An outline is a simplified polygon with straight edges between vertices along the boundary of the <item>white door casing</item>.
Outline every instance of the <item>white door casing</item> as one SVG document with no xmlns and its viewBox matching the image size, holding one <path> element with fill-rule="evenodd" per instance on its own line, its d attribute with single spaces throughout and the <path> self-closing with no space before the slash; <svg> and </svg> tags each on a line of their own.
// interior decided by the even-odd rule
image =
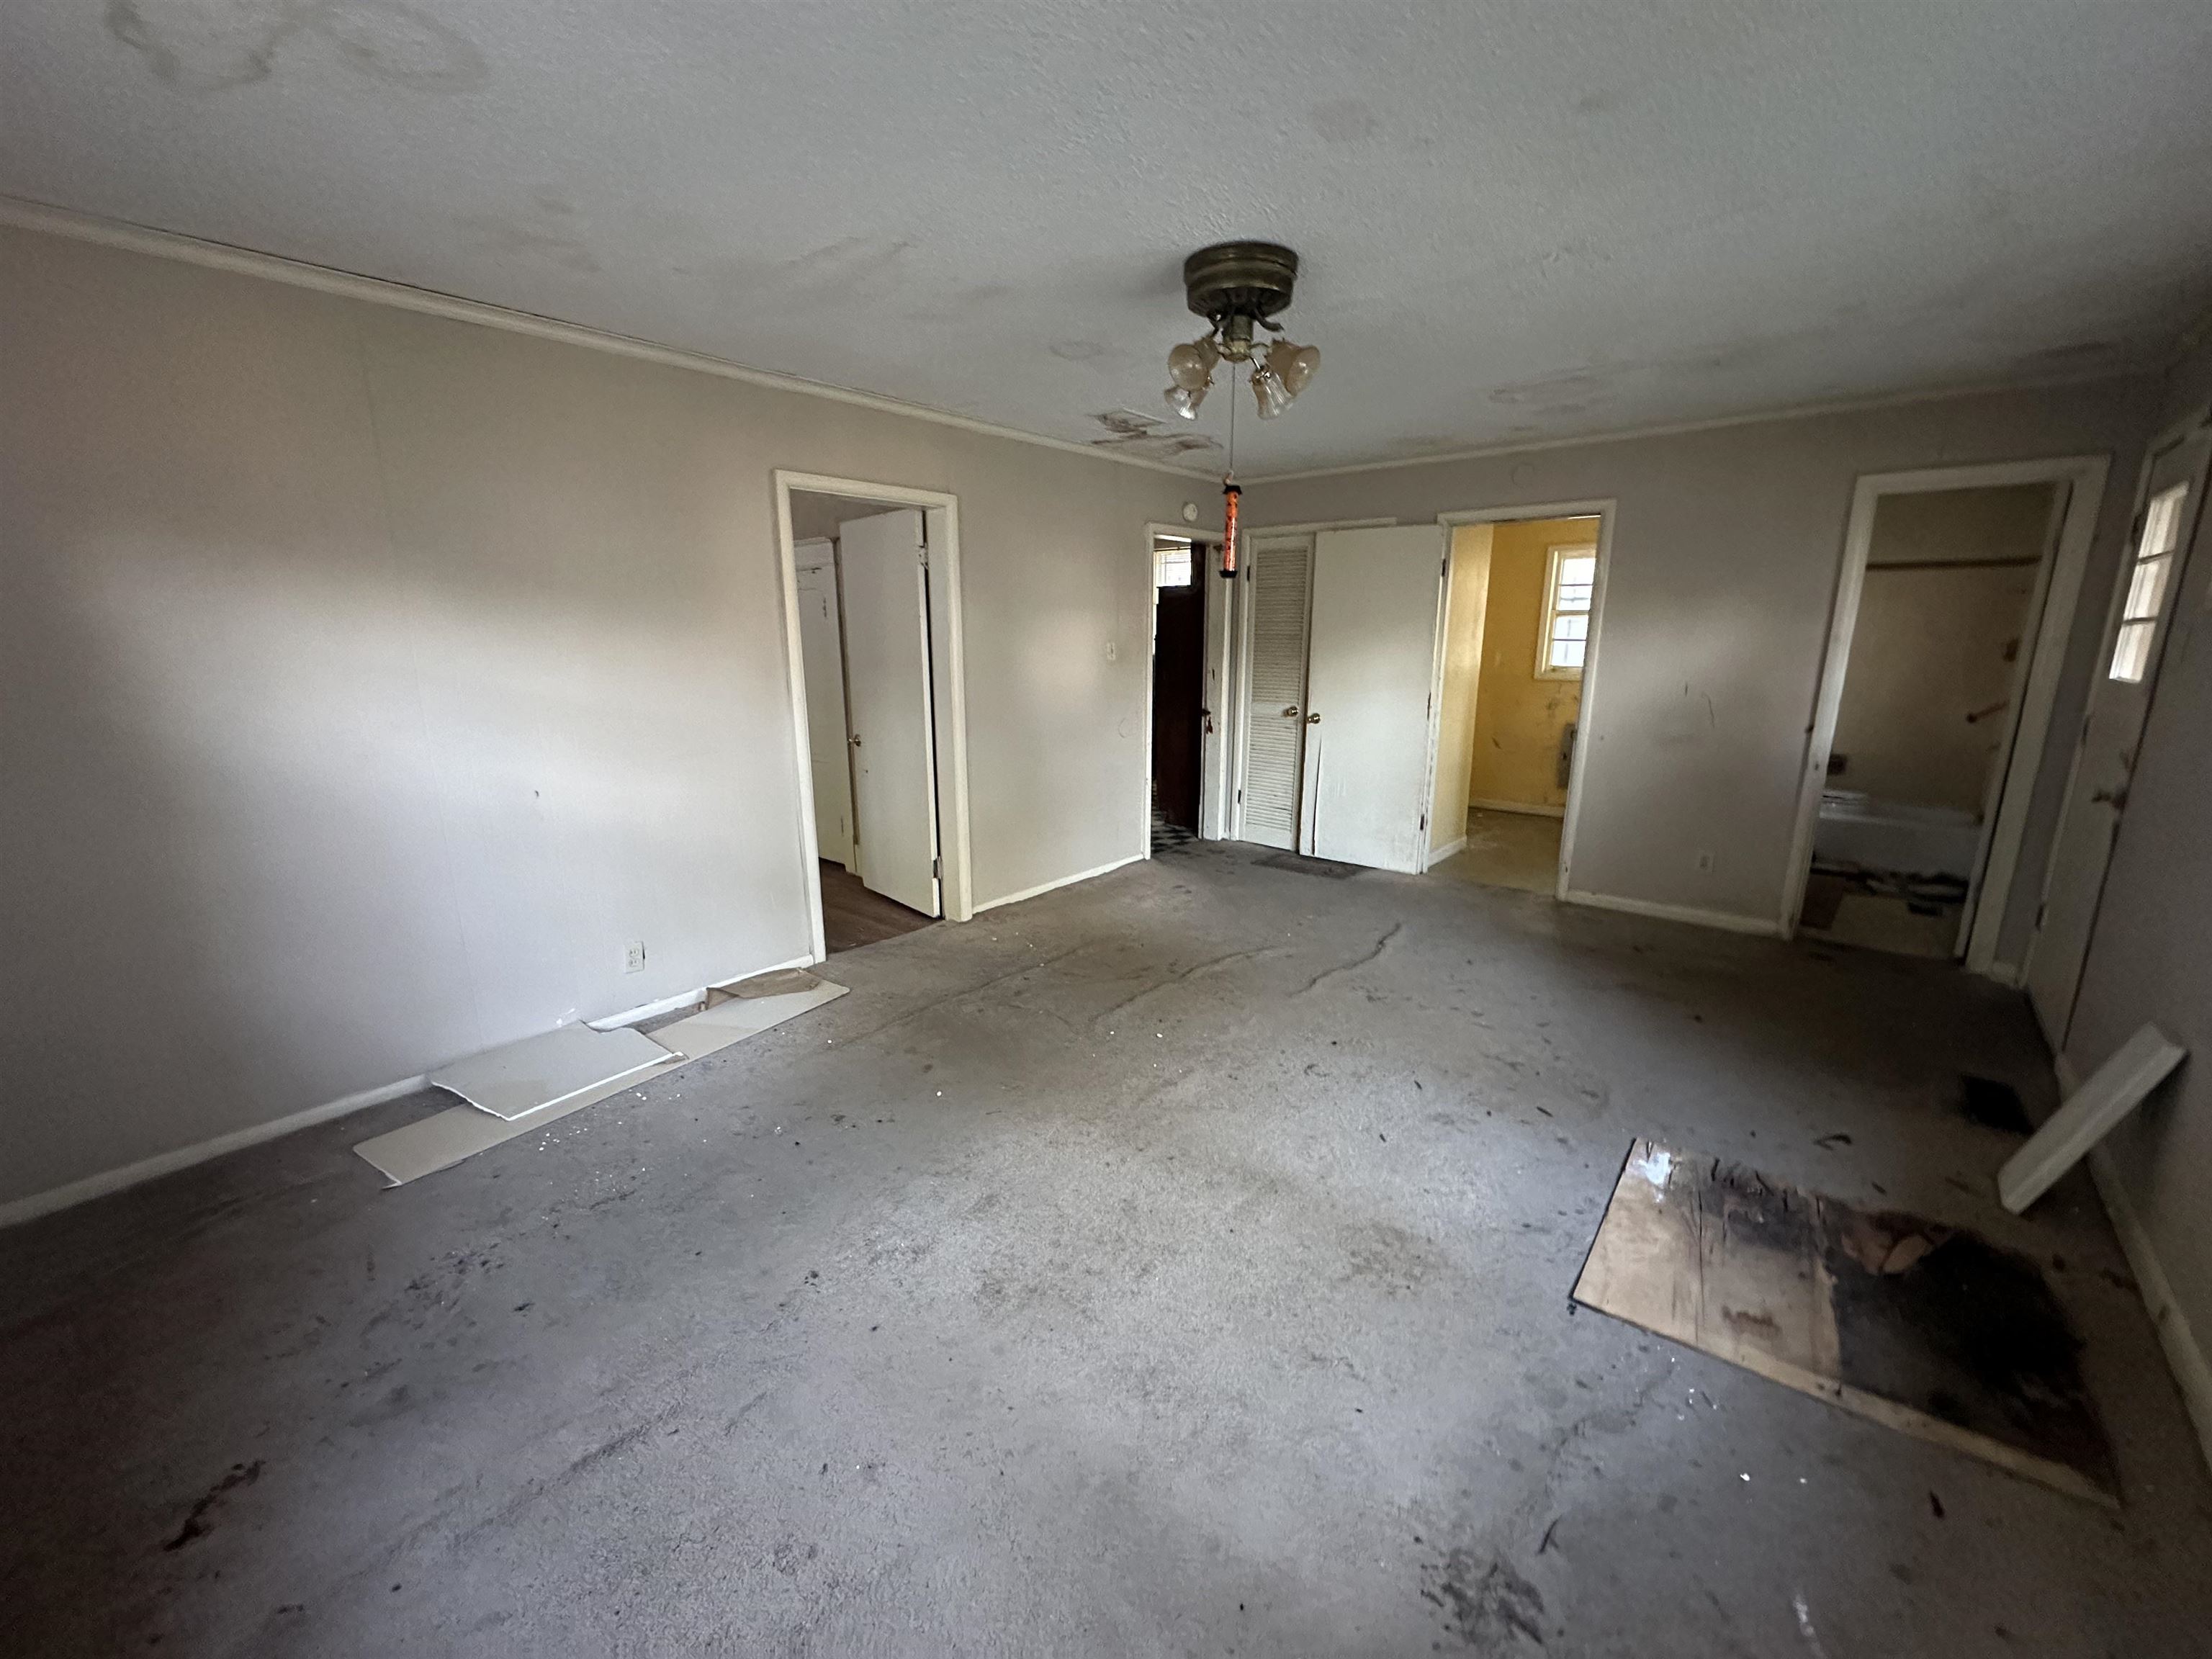
<svg viewBox="0 0 2212 1659">
<path fill-rule="evenodd" d="M 842 618 L 833 544 L 824 539 L 798 544 L 794 550 L 819 857 L 854 866 L 851 778 L 845 695 Z"/>
<path fill-rule="evenodd" d="M 1305 851 L 1326 859 L 1416 874 L 1426 867 L 1426 815 L 1432 783 L 1434 720 L 1447 532 L 1438 525 L 1322 532 L 1316 537 L 1307 694 Z"/>
<path fill-rule="evenodd" d="M 2110 861 L 2162 656 L 2202 515 L 2209 461 L 2212 461 L 2212 432 L 2200 428 L 2154 456 L 2111 603 L 2059 826 L 2046 872 L 2043 899 L 2027 968 L 2027 987 L 2038 1021 L 2054 1052 L 2063 1052 Z M 2165 525 L 2174 548 L 2143 672 L 2136 682 L 2112 677 L 2115 647 L 2146 535 L 2159 533 L 2160 498 L 2177 489 L 2185 492 Z"/>
<path fill-rule="evenodd" d="M 840 536 L 854 817 L 861 878 L 867 887 L 927 915 L 939 915 L 939 851 L 927 585 L 922 513 L 902 508 L 841 524 Z"/>
<path fill-rule="evenodd" d="M 1243 684 L 1240 699 L 1242 741 L 1234 832 L 1237 839 L 1287 850 L 1297 845 L 1313 539 L 1310 536 L 1271 537 L 1255 534 L 1244 549 Z"/>
</svg>

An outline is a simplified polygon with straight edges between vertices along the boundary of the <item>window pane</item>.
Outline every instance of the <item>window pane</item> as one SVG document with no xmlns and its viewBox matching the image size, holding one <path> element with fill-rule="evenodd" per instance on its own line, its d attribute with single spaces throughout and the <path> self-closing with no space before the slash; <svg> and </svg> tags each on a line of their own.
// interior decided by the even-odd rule
<svg viewBox="0 0 2212 1659">
<path fill-rule="evenodd" d="M 1574 583 L 1587 588 L 1594 582 L 1595 557 L 1594 553 L 1562 557 L 1560 563 L 1561 584 Z"/>
<path fill-rule="evenodd" d="M 1581 639 L 1555 641 L 1552 647 L 1550 665 L 1554 668 L 1580 668 L 1583 665 L 1585 642 Z"/>
<path fill-rule="evenodd" d="M 2144 532 L 2138 557 L 2154 557 L 2172 551 L 2178 542 L 2180 511 L 2187 492 L 2186 484 L 2172 486 L 2148 503 Z"/>
<path fill-rule="evenodd" d="M 2141 683 L 2146 673 L 2155 622 L 2147 621 L 2124 623 L 2119 630 L 2110 672 L 2110 678 L 2130 683 Z"/>
<path fill-rule="evenodd" d="M 1192 544 L 1160 544 L 1156 545 L 1156 586 L 1159 587 L 1183 587 L 1192 585 L 1194 560 Z"/>
<path fill-rule="evenodd" d="M 1553 639 L 1580 641 L 1586 639 L 1589 623 L 1589 615 L 1562 615 L 1554 617 L 1553 634 Z"/>
<path fill-rule="evenodd" d="M 2172 555 L 2156 557 L 2148 557 L 2136 563 L 2123 615 L 2129 620 L 2155 619 L 2160 613 L 2166 582 L 2173 562 Z"/>
</svg>

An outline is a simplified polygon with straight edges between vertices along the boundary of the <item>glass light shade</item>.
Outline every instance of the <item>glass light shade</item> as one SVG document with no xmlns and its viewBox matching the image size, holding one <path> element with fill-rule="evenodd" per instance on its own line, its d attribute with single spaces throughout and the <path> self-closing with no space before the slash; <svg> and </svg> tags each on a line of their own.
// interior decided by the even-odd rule
<svg viewBox="0 0 2212 1659">
<path fill-rule="evenodd" d="M 1271 344 L 1267 356 L 1267 366 L 1281 383 L 1288 398 L 1294 398 L 1302 392 L 1317 368 L 1320 355 L 1316 348 L 1296 346 L 1287 341 L 1277 341 Z"/>
<path fill-rule="evenodd" d="M 1171 386 L 1164 394 L 1167 404 L 1179 416 L 1187 420 L 1195 420 L 1208 386 L 1204 382 L 1194 390 L 1180 385 Z"/>
<path fill-rule="evenodd" d="M 1171 382 L 1181 390 L 1201 394 L 1210 383 L 1220 351 L 1209 336 L 1195 342 L 1179 344 L 1171 349 L 1168 359 Z"/>
<path fill-rule="evenodd" d="M 1252 374 L 1252 387 L 1260 417 L 1264 420 L 1273 419 L 1289 406 L 1293 398 L 1270 363 L 1263 362 L 1255 366 Z"/>
</svg>

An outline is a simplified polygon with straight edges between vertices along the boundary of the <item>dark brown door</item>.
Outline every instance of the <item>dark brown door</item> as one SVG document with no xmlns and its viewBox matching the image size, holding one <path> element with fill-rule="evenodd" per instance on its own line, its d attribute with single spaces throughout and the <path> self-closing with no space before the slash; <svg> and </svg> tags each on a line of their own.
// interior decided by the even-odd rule
<svg viewBox="0 0 2212 1659">
<path fill-rule="evenodd" d="M 1153 664 L 1152 776 L 1154 808 L 1167 822 L 1196 832 L 1199 823 L 1200 760 L 1204 718 L 1202 702 L 1205 640 L 1205 583 L 1196 579 L 1189 586 L 1158 588 Z"/>
</svg>

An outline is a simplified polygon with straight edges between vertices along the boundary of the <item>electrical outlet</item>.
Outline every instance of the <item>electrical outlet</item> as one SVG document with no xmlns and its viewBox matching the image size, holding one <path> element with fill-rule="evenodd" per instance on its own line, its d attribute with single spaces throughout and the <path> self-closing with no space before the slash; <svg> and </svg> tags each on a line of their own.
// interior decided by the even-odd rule
<svg viewBox="0 0 2212 1659">
<path fill-rule="evenodd" d="M 1709 850 L 1701 850 L 1696 854 L 1695 865 L 1696 870 L 1701 873 L 1711 873 L 1714 867 L 1714 854 Z"/>
<path fill-rule="evenodd" d="M 642 971 L 646 964 L 646 946 L 643 941 L 634 941 L 626 945 L 623 955 L 623 972 L 634 973 Z"/>
</svg>

